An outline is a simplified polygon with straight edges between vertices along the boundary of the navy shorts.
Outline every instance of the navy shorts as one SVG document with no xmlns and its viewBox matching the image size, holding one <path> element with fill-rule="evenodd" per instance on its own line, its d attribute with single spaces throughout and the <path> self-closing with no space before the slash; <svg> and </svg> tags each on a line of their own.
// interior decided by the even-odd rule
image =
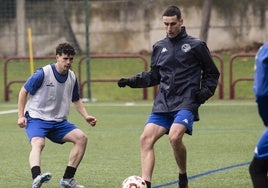
<svg viewBox="0 0 268 188">
<path fill-rule="evenodd" d="M 194 116 L 192 112 L 188 110 L 178 110 L 180 111 L 165 113 L 151 113 L 146 122 L 146 124 L 151 123 L 152 123 L 156 124 L 165 128 L 169 131 L 173 123 L 176 123 L 184 125 L 187 129 L 186 133 L 190 135 L 192 135 L 192 128 L 194 120 Z"/>
<path fill-rule="evenodd" d="M 65 135 L 71 131 L 77 128 L 74 124 L 71 123 L 66 120 L 60 122 L 52 121 L 46 121 L 39 119 L 32 118 L 28 116 L 26 116 L 27 118 L 27 125 L 25 128 L 29 140 L 30 140 L 34 137 L 40 137 L 44 138 L 46 137 L 52 141 L 56 143 L 62 144 L 64 143 L 62 140 Z"/>
<path fill-rule="evenodd" d="M 268 108 L 267 110 L 268 104 L 268 96 L 258 96 L 256 100 L 258 107 L 259 114 L 264 124 L 264 125 L 268 127 Z"/>
</svg>

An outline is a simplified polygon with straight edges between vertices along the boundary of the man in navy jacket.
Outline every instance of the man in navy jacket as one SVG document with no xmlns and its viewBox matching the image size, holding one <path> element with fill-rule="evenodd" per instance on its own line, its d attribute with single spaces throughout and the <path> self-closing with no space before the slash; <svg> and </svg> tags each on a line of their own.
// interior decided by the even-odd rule
<svg viewBox="0 0 268 188">
<path fill-rule="evenodd" d="M 208 48 L 204 42 L 200 40 L 187 35 L 181 16 L 181 12 L 179 8 L 175 6 L 169 6 L 164 12 L 162 18 L 166 29 L 167 35 L 165 38 L 159 41 L 154 45 L 151 60 L 151 70 L 147 72 L 142 72 L 130 78 L 121 78 L 118 82 L 119 87 L 129 86 L 133 88 L 142 88 L 159 85 L 158 92 L 153 105 L 152 112 L 147 121 L 143 132 L 140 138 L 141 146 L 141 155 L 142 177 L 147 182 L 147 188 L 151 188 L 151 182 L 155 159 L 154 152 L 154 143 L 163 135 L 168 134 L 169 140 L 173 150 L 175 159 L 178 165 L 179 179 L 179 188 L 188 188 L 188 180 L 186 170 L 186 148 L 182 141 L 184 133 L 191 135 L 192 131 L 193 122 L 199 120 L 198 111 L 199 106 L 211 97 L 215 92 L 220 74 L 214 63 Z"/>
</svg>

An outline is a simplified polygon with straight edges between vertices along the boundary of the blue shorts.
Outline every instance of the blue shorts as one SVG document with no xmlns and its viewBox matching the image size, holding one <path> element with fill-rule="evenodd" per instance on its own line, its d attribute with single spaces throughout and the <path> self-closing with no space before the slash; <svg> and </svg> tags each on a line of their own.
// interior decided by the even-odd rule
<svg viewBox="0 0 268 188">
<path fill-rule="evenodd" d="M 266 128 L 259 139 L 259 140 L 256 147 L 254 152 L 254 156 L 255 158 L 264 159 L 268 159 L 268 128 Z"/>
<path fill-rule="evenodd" d="M 71 131 L 77 128 L 74 124 L 72 124 L 66 120 L 60 122 L 52 121 L 46 121 L 39 119 L 32 118 L 28 116 L 26 116 L 27 118 L 27 126 L 25 127 L 28 138 L 30 140 L 34 137 L 40 137 L 44 138 L 46 137 L 52 141 L 56 143 L 62 144 L 64 143 L 62 140 L 65 135 Z"/>
<path fill-rule="evenodd" d="M 169 131 L 173 123 L 178 123 L 184 125 L 187 129 L 186 133 L 190 135 L 192 135 L 192 128 L 194 120 L 194 116 L 192 112 L 188 110 L 178 110 L 180 111 L 165 113 L 151 113 L 146 122 L 146 124 L 151 123 L 152 123 L 156 124 L 165 128 Z"/>
</svg>

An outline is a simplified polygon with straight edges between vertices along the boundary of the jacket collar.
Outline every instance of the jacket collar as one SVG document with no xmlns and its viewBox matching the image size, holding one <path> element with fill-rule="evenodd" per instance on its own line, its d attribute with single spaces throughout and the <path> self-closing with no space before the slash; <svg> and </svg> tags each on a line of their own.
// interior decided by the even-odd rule
<svg viewBox="0 0 268 188">
<path fill-rule="evenodd" d="M 170 38 L 168 39 L 172 42 L 180 41 L 179 40 L 186 37 L 187 35 L 185 26 L 183 26 L 181 27 L 181 31 L 176 37 L 172 38 Z"/>
</svg>

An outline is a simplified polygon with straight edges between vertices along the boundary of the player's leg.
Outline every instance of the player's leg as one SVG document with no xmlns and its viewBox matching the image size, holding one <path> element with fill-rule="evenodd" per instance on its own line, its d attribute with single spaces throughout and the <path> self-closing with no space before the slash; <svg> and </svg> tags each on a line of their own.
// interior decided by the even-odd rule
<svg viewBox="0 0 268 188">
<path fill-rule="evenodd" d="M 46 129 L 50 127 L 49 123 L 48 126 L 45 121 L 42 121 L 37 119 L 33 119 L 28 116 L 28 114 L 26 114 L 27 119 L 28 123 L 26 128 L 26 132 L 30 141 L 31 145 L 31 150 L 29 156 L 29 164 L 30 164 L 33 181 L 32 186 L 33 188 L 37 188 L 41 187 L 42 184 L 48 182 L 51 178 L 51 173 L 47 172 L 48 173 L 41 174 L 41 169 L 40 165 L 41 157 L 41 153 L 43 149 L 45 146 L 45 137 L 47 133 Z"/>
<path fill-rule="evenodd" d="M 41 153 L 45 145 L 45 139 L 40 137 L 35 137 L 31 139 L 31 144 L 32 148 L 29 157 L 29 162 L 30 164 L 33 181 L 32 184 L 32 188 L 37 188 L 41 187 L 43 183 L 47 183 L 51 178 L 53 176 L 49 172 L 41 174 L 41 170 L 40 163 Z"/>
<path fill-rule="evenodd" d="M 30 153 L 29 158 L 30 167 L 32 168 L 36 166 L 40 166 L 41 154 L 42 151 L 45 146 L 45 139 L 40 137 L 35 137 L 31 139 L 31 149 Z M 34 178 L 41 173 L 41 172 L 34 177 L 32 178 Z"/>
<path fill-rule="evenodd" d="M 262 159 L 253 158 L 253 159 L 250 164 L 249 169 L 249 171 L 253 185 L 254 188 L 267 188 L 268 186 L 268 180 L 267 176 L 268 168 L 268 159 L 260 160 Z"/>
<path fill-rule="evenodd" d="M 262 134 L 256 146 L 254 154 L 254 157 L 251 163 L 249 168 L 249 172 L 251 177 L 254 188 L 259 188 L 268 187 L 268 181 L 267 177 L 268 167 L 268 129 L 266 128 Z"/>
<path fill-rule="evenodd" d="M 185 126 L 177 123 L 174 123 L 171 128 L 169 134 L 169 140 L 173 150 L 175 159 L 179 168 L 179 173 L 184 174 L 186 171 L 186 148 L 183 142 L 183 136 L 187 129 Z"/>
<path fill-rule="evenodd" d="M 169 135 L 169 140 L 172 147 L 175 159 L 178 166 L 179 172 L 179 183 L 180 187 L 187 187 L 188 181 L 186 172 L 187 154 L 186 148 L 182 140 L 183 140 L 183 136 L 187 129 L 184 125 L 176 123 L 174 123 L 171 128 Z"/>
<path fill-rule="evenodd" d="M 64 136 L 63 141 L 66 142 L 72 142 L 73 144 L 73 146 L 70 152 L 68 166 L 70 166 L 76 168 L 77 168 L 81 161 L 84 155 L 86 149 L 87 143 L 87 136 L 79 129 L 75 129 L 73 130 Z"/>
<path fill-rule="evenodd" d="M 154 146 L 155 142 L 162 136 L 167 132 L 167 129 L 163 127 L 161 127 L 153 123 L 148 123 L 145 127 L 143 132 L 140 137 L 140 143 L 141 157 L 142 177 L 146 182 L 147 183 L 147 187 L 150 188 L 150 184 L 152 176 L 155 161 Z"/>
<path fill-rule="evenodd" d="M 174 116 L 174 122 L 171 127 L 169 133 L 169 140 L 172 147 L 175 159 L 178 166 L 179 176 L 179 187 L 182 188 L 187 188 L 188 184 L 187 171 L 187 153 L 186 148 L 183 142 L 183 139 L 184 133 L 190 134 L 191 136 L 192 132 L 192 127 L 194 118 L 193 113 L 187 110 L 179 110 Z"/>
<path fill-rule="evenodd" d="M 47 136 L 51 141 L 62 144 L 66 142 L 70 142 L 74 144 L 69 154 L 69 158 L 67 166 L 65 171 L 63 177 L 60 182 L 61 187 L 67 187 L 82 188 L 85 186 L 78 185 L 75 180 L 74 177 L 77 169 L 84 155 L 86 149 L 87 143 L 87 137 L 81 130 L 77 128 L 77 126 L 65 120 L 65 121 L 55 123 L 53 127 L 53 132 L 50 132 Z"/>
<path fill-rule="evenodd" d="M 74 178 L 74 176 L 79 165 L 84 155 L 86 149 L 87 143 L 87 136 L 79 129 L 74 129 L 63 137 L 63 141 L 66 142 L 72 142 L 73 144 L 73 146 L 70 152 L 69 157 L 68 165 L 67 166 L 63 177 L 60 182 L 61 187 L 65 188 L 66 187 L 73 187 L 78 188 L 82 188 L 85 186 L 79 185 L 77 184 Z"/>
</svg>

